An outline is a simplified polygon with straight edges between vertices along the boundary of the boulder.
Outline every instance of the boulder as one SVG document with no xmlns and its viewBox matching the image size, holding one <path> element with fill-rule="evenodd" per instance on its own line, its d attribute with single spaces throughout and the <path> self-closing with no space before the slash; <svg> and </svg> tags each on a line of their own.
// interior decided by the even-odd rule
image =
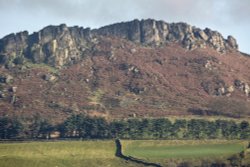
<svg viewBox="0 0 250 167">
<path fill-rule="evenodd" d="M 236 39 L 234 37 L 230 36 L 228 36 L 227 40 L 227 44 L 228 44 L 230 48 L 238 50 L 236 49 L 238 49 L 238 45 Z"/>
<path fill-rule="evenodd" d="M 17 87 L 15 85 L 13 88 L 12 86 L 9 90 L 14 93 L 16 93 L 17 89 Z"/>
<path fill-rule="evenodd" d="M 0 75 L 0 83 L 7 83 L 7 84 L 12 82 L 13 81 L 13 77 L 10 75 Z"/>
<path fill-rule="evenodd" d="M 205 63 L 205 68 L 210 69 L 208 70 L 212 70 L 212 65 L 211 61 L 207 60 L 206 65 Z"/>
<path fill-rule="evenodd" d="M 130 49 L 130 51 L 132 54 L 136 53 L 136 49 L 134 48 L 132 49 Z"/>
<path fill-rule="evenodd" d="M 224 87 L 220 87 L 222 88 L 218 88 L 217 95 L 220 96 L 224 95 L 225 93 L 226 92 Z"/>
<path fill-rule="evenodd" d="M 43 76 L 44 80 L 52 82 L 56 80 L 58 78 L 52 74 L 46 74 Z"/>
<path fill-rule="evenodd" d="M 228 87 L 227 87 L 226 91 L 229 93 L 235 92 L 234 91 L 234 86 L 232 85 Z"/>
<path fill-rule="evenodd" d="M 239 89 L 239 90 L 244 92 L 246 96 L 248 96 L 250 92 L 250 88 L 248 84 L 249 83 L 246 83 L 240 80 L 236 79 L 234 82 L 236 88 Z"/>
<path fill-rule="evenodd" d="M 248 97 L 250 90 L 250 88 L 248 84 L 246 83 L 244 83 L 244 92 Z"/>
</svg>

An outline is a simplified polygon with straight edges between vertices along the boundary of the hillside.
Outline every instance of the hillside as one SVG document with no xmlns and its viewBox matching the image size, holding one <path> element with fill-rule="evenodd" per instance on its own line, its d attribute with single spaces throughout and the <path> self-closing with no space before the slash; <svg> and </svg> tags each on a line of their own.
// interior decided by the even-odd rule
<svg viewBox="0 0 250 167">
<path fill-rule="evenodd" d="M 38 114 L 47 118 L 59 121 L 74 113 L 85 113 L 110 118 L 133 117 L 156 117 L 174 115 L 190 115 L 194 114 L 207 115 L 221 115 L 239 117 L 250 115 L 249 100 L 250 86 L 249 88 L 250 79 L 249 75 L 250 63 L 249 55 L 240 52 L 236 41 L 231 35 L 226 39 L 218 32 L 208 29 L 202 30 L 184 23 L 169 23 L 149 19 L 119 23 L 92 30 L 88 28 L 76 27 L 69 27 L 65 25 L 49 26 L 37 32 L 30 34 L 26 31 L 6 36 L 0 40 L 0 115 L 20 115 L 27 117 Z M 227 112 L 228 107 L 234 110 Z"/>
</svg>

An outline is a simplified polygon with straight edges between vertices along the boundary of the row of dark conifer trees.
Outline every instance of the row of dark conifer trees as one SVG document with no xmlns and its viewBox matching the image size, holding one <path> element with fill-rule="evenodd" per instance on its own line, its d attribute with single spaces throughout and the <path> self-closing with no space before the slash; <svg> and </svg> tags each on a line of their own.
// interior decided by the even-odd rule
<svg viewBox="0 0 250 167">
<path fill-rule="evenodd" d="M 125 139 L 250 139 L 250 124 L 246 121 L 236 122 L 232 120 L 219 120 L 211 121 L 204 119 L 192 119 L 188 120 L 184 119 L 178 119 L 171 121 L 167 118 L 143 119 L 135 118 L 131 119 L 107 121 L 103 118 L 95 117 L 91 117 L 82 114 L 78 115 L 72 115 L 59 125 L 52 126 L 47 120 L 36 117 L 28 121 L 23 121 L 17 118 L 1 117 L 0 120 L 0 139 L 31 139 L 48 138 L 56 131 L 60 132 L 60 138 L 101 139 L 120 138 Z"/>
</svg>

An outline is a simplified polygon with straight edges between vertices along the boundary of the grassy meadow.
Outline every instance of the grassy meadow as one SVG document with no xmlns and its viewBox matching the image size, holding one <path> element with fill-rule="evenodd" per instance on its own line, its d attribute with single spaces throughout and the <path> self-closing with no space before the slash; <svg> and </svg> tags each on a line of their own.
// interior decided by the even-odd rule
<svg viewBox="0 0 250 167">
<path fill-rule="evenodd" d="M 0 167 L 99 167 L 125 167 L 140 166 L 138 165 L 118 158 L 114 155 L 116 150 L 114 141 L 109 140 L 107 141 L 69 141 L 47 142 L 35 142 L 13 143 L 0 143 Z M 234 154 L 243 151 L 248 142 L 242 141 L 225 141 L 217 140 L 199 141 L 189 140 L 185 141 L 171 140 L 122 140 L 123 154 L 143 159 L 147 161 L 159 163 L 163 165 L 170 161 L 179 162 L 182 160 L 210 159 L 211 160 L 227 158 Z"/>
<path fill-rule="evenodd" d="M 133 166 L 127 163 L 120 159 L 115 157 L 115 145 L 113 141 L 82 141 L 84 142 L 76 141 L 61 141 L 59 142 L 40 142 L 18 143 L 0 143 L 0 167 L 94 167 L 98 166 L 107 167 L 118 167 Z"/>
<path fill-rule="evenodd" d="M 215 157 L 222 156 L 223 158 L 242 151 L 245 149 L 245 142 L 239 141 L 197 141 L 192 140 L 182 141 L 160 140 L 155 140 L 143 141 L 134 141 L 124 141 L 123 144 L 124 150 L 124 154 L 129 155 L 140 158 L 151 158 L 149 159 L 158 158 L 194 158 Z"/>
<path fill-rule="evenodd" d="M 154 162 L 164 164 L 171 162 L 179 163 L 183 161 L 200 162 L 198 161 L 219 162 L 219 161 L 223 162 L 233 155 L 242 152 L 248 146 L 248 142 L 244 141 L 240 141 L 214 140 L 150 140 L 144 141 L 136 140 L 130 141 L 122 141 L 123 149 L 124 154 L 139 158 L 139 159 L 143 159 L 150 162 Z"/>
</svg>

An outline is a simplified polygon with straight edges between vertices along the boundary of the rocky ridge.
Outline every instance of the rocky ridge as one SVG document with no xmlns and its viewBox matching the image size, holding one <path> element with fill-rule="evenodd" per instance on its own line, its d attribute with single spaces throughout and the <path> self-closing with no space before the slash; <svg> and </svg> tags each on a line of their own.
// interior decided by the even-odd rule
<svg viewBox="0 0 250 167">
<path fill-rule="evenodd" d="M 173 115 L 177 116 L 194 114 L 203 115 L 221 115 L 233 117 L 242 117 L 250 115 L 250 79 L 249 75 L 250 65 L 249 55 L 239 52 L 236 40 L 230 36 L 225 40 L 220 33 L 208 29 L 202 30 L 183 23 L 168 23 L 149 19 L 147 20 L 137 20 L 115 24 L 92 30 L 88 28 L 76 27 L 68 27 L 63 24 L 59 26 L 49 26 L 30 35 L 27 31 L 9 35 L 0 40 L 0 115 L 16 115 L 29 117 L 36 114 L 47 117 L 59 122 L 72 114 L 86 113 L 92 116 L 101 116 L 109 118 L 148 117 L 159 117 Z M 223 110 L 215 110 L 213 106 L 222 107 Z"/>
<path fill-rule="evenodd" d="M 124 22 L 111 25 L 92 30 L 88 28 L 76 27 L 68 27 L 64 24 L 57 26 L 50 26 L 46 27 L 40 31 L 30 34 L 26 31 L 6 36 L 0 40 L 0 63 L 4 64 L 8 67 L 12 67 L 16 64 L 22 63 L 25 59 L 31 60 L 35 63 L 45 63 L 55 67 L 60 68 L 65 65 L 72 64 L 91 52 L 94 45 L 98 43 L 98 39 L 102 36 L 109 37 L 114 37 L 126 39 L 133 42 L 148 46 L 155 47 L 171 43 L 178 43 L 183 47 L 190 50 L 201 48 L 211 47 L 217 51 L 222 53 L 239 50 L 236 40 L 230 35 L 226 40 L 218 31 L 213 31 L 207 28 L 204 30 L 191 26 L 185 23 L 172 23 L 170 24 L 163 21 L 158 21 L 150 19 L 146 20 L 135 20 L 128 22 Z"/>
<path fill-rule="evenodd" d="M 120 23 L 107 26 L 101 28 L 93 31 L 95 35 L 114 36 L 127 39 L 134 42 L 149 45 L 162 45 L 160 44 L 175 42 L 181 44 L 183 47 L 191 50 L 197 48 L 202 48 L 211 47 L 220 52 L 224 52 L 228 50 L 237 50 L 238 46 L 236 40 L 232 36 L 228 36 L 225 40 L 220 33 L 216 31 L 212 31 L 211 29 L 207 28 L 204 30 L 192 26 L 185 23 L 167 23 L 163 21 L 158 21 L 149 19 L 147 20 L 136 20 L 129 22 Z"/>
</svg>

